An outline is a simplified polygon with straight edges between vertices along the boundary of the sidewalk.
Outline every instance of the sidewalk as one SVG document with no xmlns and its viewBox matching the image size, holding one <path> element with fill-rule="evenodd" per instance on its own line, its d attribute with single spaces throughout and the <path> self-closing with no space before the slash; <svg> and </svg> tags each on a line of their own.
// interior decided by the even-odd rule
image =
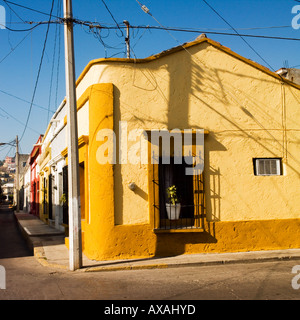
<svg viewBox="0 0 300 320">
<path fill-rule="evenodd" d="M 225 253 L 215 253 L 182 255 L 162 258 L 158 257 L 141 259 L 103 261 L 96 261 L 88 259 L 83 253 L 83 268 L 79 271 L 87 272 L 106 271 L 129 270 L 145 269 L 164 268 L 194 266 L 198 266 L 234 263 L 247 263 L 282 260 L 300 260 L 300 249 L 287 249 L 285 250 L 253 251 L 249 252 Z M 46 224 L 36 217 L 30 214 L 22 212 L 14 213 L 21 231 L 34 255 L 42 265 L 49 267 L 57 268 L 69 270 L 69 252 L 64 242 L 65 234 Z"/>
</svg>

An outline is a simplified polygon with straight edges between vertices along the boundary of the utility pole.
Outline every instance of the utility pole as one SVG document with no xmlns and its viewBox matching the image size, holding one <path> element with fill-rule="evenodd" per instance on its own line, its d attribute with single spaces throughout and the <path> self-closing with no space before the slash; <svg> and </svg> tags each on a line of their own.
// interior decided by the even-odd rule
<svg viewBox="0 0 300 320">
<path fill-rule="evenodd" d="M 81 230 L 81 219 L 80 196 L 79 173 L 78 139 L 77 116 L 76 90 L 75 77 L 74 45 L 73 38 L 73 25 L 72 2 L 71 0 L 63 0 L 64 6 L 64 13 L 65 57 L 66 87 L 67 115 L 67 126 L 68 148 L 68 178 L 69 212 L 69 265 L 71 272 L 82 267 L 82 253 Z"/>
<path fill-rule="evenodd" d="M 126 26 L 126 32 L 127 32 L 125 40 L 127 49 L 127 57 L 129 60 L 130 56 L 130 40 L 129 35 L 130 37 L 129 30 L 129 22 L 126 20 L 123 21 L 123 22 Z"/>
<path fill-rule="evenodd" d="M 16 160 L 15 158 L 16 166 L 16 212 L 19 212 L 19 149 L 18 136 L 16 136 Z"/>
</svg>

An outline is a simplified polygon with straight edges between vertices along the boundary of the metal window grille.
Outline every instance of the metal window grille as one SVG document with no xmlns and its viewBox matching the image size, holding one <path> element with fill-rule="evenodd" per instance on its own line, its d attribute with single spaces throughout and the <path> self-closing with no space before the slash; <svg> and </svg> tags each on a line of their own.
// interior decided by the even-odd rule
<svg viewBox="0 0 300 320">
<path fill-rule="evenodd" d="M 185 174 L 185 170 L 188 166 L 182 159 L 182 164 L 174 164 L 174 160 L 171 159 L 170 164 L 162 164 L 161 158 L 158 165 L 152 165 L 159 167 L 153 169 L 153 178 L 152 176 L 154 201 L 153 205 L 154 209 L 154 220 L 156 219 L 159 221 L 154 221 L 156 228 L 160 230 L 177 229 L 190 229 L 203 228 L 204 210 L 204 187 L 203 174 L 190 176 Z M 168 202 L 166 188 L 172 185 L 176 185 L 180 204 L 180 214 L 178 218 L 174 216 L 175 214 L 175 208 L 172 209 Z M 167 211 L 169 205 L 169 215 Z"/>
<path fill-rule="evenodd" d="M 52 201 L 52 192 L 53 192 L 52 188 L 53 180 L 52 182 L 53 177 L 51 173 L 48 178 L 48 193 L 49 191 L 48 198 L 48 204 L 49 208 L 48 211 L 48 215 L 49 219 L 53 219 L 52 212 L 53 214 Z"/>
<path fill-rule="evenodd" d="M 63 193 L 65 196 L 66 202 L 63 202 L 63 224 L 69 225 L 68 224 L 69 221 L 68 216 L 68 180 L 68 166 L 64 166 L 66 167 L 63 167 Z"/>
<path fill-rule="evenodd" d="M 260 159 L 255 159 L 255 174 L 258 175 L 270 176 L 273 175 L 281 175 L 281 159 L 277 158 L 268 158 L 262 159 L 264 158 L 258 158 Z"/>
</svg>

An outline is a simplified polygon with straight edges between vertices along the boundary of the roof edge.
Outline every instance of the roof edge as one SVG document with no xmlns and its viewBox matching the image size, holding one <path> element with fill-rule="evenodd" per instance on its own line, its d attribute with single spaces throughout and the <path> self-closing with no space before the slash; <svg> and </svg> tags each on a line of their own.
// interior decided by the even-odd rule
<svg viewBox="0 0 300 320">
<path fill-rule="evenodd" d="M 183 44 L 161 52 L 157 54 L 142 59 L 114 58 L 102 58 L 91 60 L 86 66 L 78 78 L 76 82 L 77 87 L 91 67 L 97 64 L 106 63 L 130 63 L 134 64 L 141 63 L 147 63 L 158 59 L 163 57 L 186 49 L 202 43 L 206 42 L 218 49 L 234 57 L 255 68 L 275 78 L 280 81 L 284 82 L 300 90 L 300 85 L 297 84 L 287 79 L 272 71 L 266 67 L 260 64 L 242 56 L 233 51 L 229 48 L 222 45 L 220 43 L 213 40 L 205 37 L 206 38 L 197 39 L 194 41 Z"/>
</svg>

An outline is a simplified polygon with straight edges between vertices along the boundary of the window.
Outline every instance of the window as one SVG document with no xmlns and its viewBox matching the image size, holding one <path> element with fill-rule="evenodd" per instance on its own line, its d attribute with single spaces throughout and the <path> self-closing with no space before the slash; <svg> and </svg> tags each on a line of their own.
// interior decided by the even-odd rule
<svg viewBox="0 0 300 320">
<path fill-rule="evenodd" d="M 166 203 L 169 203 L 167 192 L 167 188 L 171 187 L 172 185 L 176 186 L 178 201 L 181 205 L 180 216 L 182 218 L 193 218 L 194 209 L 193 188 L 193 176 L 185 174 L 185 170 L 188 166 L 183 162 L 180 164 L 174 164 L 174 159 L 172 156 L 170 164 L 162 164 L 162 158 L 160 158 L 159 169 L 159 194 L 160 216 L 161 218 L 166 219 L 168 218 L 167 214 Z M 181 160 L 184 161 L 184 159 Z"/>
<path fill-rule="evenodd" d="M 63 179 L 63 194 L 64 196 L 61 201 L 63 208 L 63 224 L 69 225 L 68 224 L 68 186 L 68 166 L 64 166 L 62 171 Z"/>
<path fill-rule="evenodd" d="M 51 173 L 48 178 L 48 207 L 49 205 L 48 211 L 48 215 L 49 219 L 53 219 L 52 212 L 53 214 L 52 201 L 52 194 L 53 190 L 52 187 L 53 181 L 52 181 L 54 177 L 53 176 Z"/>
<path fill-rule="evenodd" d="M 254 174 L 258 176 L 267 176 L 278 175 L 282 175 L 282 171 L 281 167 L 282 167 L 280 158 L 255 158 L 254 160 L 253 158 L 254 168 Z"/>
<path fill-rule="evenodd" d="M 47 181 L 45 177 L 43 179 L 43 214 L 46 215 L 47 213 L 46 207 L 47 199 Z"/>
<path fill-rule="evenodd" d="M 174 157 L 170 157 L 170 164 L 162 164 L 162 159 L 160 156 L 158 165 L 153 165 L 153 182 L 154 208 L 155 230 L 194 229 L 199 229 L 202 225 L 201 219 L 204 215 L 204 201 L 203 174 L 197 175 L 186 175 L 186 168 L 191 167 L 191 165 L 185 163 L 184 157 L 182 159 L 182 163 L 178 164 L 174 163 Z M 176 187 L 178 201 L 180 204 L 179 215 L 175 214 L 176 209 L 169 204 L 167 188 L 175 185 Z"/>
</svg>

